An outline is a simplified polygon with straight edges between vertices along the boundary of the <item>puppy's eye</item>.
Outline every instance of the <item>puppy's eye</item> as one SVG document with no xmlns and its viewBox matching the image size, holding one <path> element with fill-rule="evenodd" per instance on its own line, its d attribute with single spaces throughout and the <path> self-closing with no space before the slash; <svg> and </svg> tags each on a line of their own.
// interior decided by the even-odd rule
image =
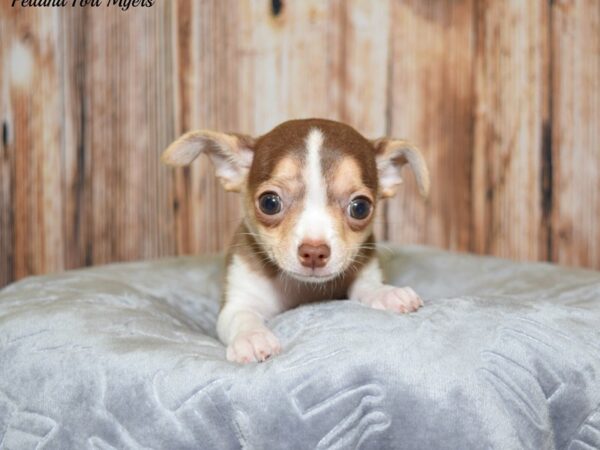
<svg viewBox="0 0 600 450">
<path fill-rule="evenodd" d="M 368 217 L 371 211 L 372 206 L 371 202 L 368 198 L 360 196 L 361 197 L 357 197 L 351 201 L 348 207 L 348 214 L 353 218 L 358 220 L 362 220 Z"/>
<path fill-rule="evenodd" d="M 281 199 L 276 193 L 270 192 L 262 194 L 259 198 L 259 207 L 261 211 L 265 214 L 270 215 L 275 215 L 281 211 Z"/>
</svg>

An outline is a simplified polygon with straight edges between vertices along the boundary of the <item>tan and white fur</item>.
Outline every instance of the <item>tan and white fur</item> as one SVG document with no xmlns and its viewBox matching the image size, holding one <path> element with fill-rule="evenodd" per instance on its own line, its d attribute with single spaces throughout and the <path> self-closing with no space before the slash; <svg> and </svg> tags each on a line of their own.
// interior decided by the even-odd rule
<svg viewBox="0 0 600 450">
<path fill-rule="evenodd" d="M 322 300 L 349 298 L 374 308 L 401 313 L 415 312 L 424 303 L 410 287 L 397 287 L 384 284 L 375 249 L 373 221 L 381 199 L 393 196 L 401 180 L 400 171 L 405 164 L 413 170 L 421 195 L 426 195 L 429 187 L 428 171 L 421 153 L 406 141 L 387 138 L 368 140 L 348 125 L 323 119 L 306 119 L 285 122 L 261 137 L 205 131 L 190 131 L 171 144 L 161 157 L 164 163 L 176 166 L 188 165 L 203 152 L 209 156 L 225 189 L 242 193 L 245 215 L 235 235 L 228 253 L 223 302 L 217 325 L 218 336 L 227 346 L 226 359 L 240 363 L 263 361 L 281 351 L 280 341 L 267 326 L 266 321 L 284 311 L 304 303 Z"/>
</svg>

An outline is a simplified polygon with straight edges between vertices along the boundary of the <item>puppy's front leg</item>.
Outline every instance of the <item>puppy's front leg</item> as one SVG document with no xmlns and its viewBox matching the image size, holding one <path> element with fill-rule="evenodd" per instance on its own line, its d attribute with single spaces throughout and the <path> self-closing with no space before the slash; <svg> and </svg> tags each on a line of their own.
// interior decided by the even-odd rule
<svg viewBox="0 0 600 450">
<path fill-rule="evenodd" d="M 233 305 L 229 304 L 224 307 L 219 316 L 218 325 L 218 331 L 220 339 L 224 342 L 228 344 L 226 354 L 228 360 L 234 362 L 243 363 L 247 363 L 255 361 L 263 361 L 280 352 L 281 348 L 278 340 L 272 332 L 264 325 L 264 321 L 255 311 L 242 309 L 237 305 Z"/>
<path fill-rule="evenodd" d="M 384 284 L 381 270 L 377 259 L 374 258 L 363 267 L 357 278 L 351 286 L 349 290 L 349 298 L 360 302 L 373 308 L 377 309 L 393 311 L 399 313 L 407 313 L 415 311 L 423 305 L 423 302 L 411 287 L 398 287 Z"/>
<path fill-rule="evenodd" d="M 227 359 L 232 362 L 245 363 L 256 361 L 262 361 L 280 352 L 281 348 L 278 340 L 275 336 L 265 325 L 265 320 L 269 319 L 283 310 L 283 306 L 271 281 L 265 276 L 252 270 L 241 256 L 234 255 L 228 269 L 225 287 L 225 303 L 218 317 L 217 330 L 219 337 L 227 346 Z"/>
</svg>

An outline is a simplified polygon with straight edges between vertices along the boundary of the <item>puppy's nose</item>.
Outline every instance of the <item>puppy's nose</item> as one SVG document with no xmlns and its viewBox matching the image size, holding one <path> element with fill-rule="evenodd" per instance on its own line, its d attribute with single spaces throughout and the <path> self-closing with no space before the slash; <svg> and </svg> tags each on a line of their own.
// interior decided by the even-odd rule
<svg viewBox="0 0 600 450">
<path fill-rule="evenodd" d="M 331 253 L 330 248 L 328 245 L 321 241 L 305 241 L 298 247 L 298 256 L 300 261 L 303 266 L 313 268 L 320 268 L 326 265 Z"/>
</svg>

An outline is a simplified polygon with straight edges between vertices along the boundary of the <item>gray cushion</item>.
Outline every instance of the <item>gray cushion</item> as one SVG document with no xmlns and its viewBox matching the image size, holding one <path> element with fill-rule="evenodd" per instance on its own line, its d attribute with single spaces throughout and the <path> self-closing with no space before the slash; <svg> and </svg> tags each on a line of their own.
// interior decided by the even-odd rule
<svg viewBox="0 0 600 450">
<path fill-rule="evenodd" d="M 454 254 L 421 247 L 403 247 L 384 252 L 385 266 L 392 284 L 413 286 L 427 304 L 415 314 L 400 316 L 368 308 L 351 301 L 324 302 L 301 307 L 276 317 L 270 324 L 283 343 L 284 353 L 263 364 L 238 366 L 224 360 L 224 348 L 215 335 L 223 260 L 219 257 L 193 257 L 108 266 L 23 280 L 0 291 L 0 448 L 13 449 L 247 448 L 254 449 L 286 448 L 484 448 L 579 449 L 600 448 L 600 273 L 560 268 L 545 264 L 519 264 L 497 259 Z"/>
</svg>

